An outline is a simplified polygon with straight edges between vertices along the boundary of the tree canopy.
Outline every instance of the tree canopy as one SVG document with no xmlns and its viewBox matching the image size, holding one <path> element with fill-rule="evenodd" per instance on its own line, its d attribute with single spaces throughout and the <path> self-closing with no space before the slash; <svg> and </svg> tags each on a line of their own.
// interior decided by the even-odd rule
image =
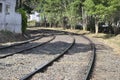
<svg viewBox="0 0 120 80">
<path fill-rule="evenodd" d="M 120 11 L 120 1 L 118 0 L 21 0 L 25 8 L 23 9 L 30 10 L 36 10 L 40 12 L 42 16 L 47 17 L 48 20 L 51 24 L 53 20 L 54 22 L 59 21 L 59 23 L 62 23 L 61 19 L 65 16 L 69 18 L 69 24 L 73 27 L 79 22 L 77 21 L 81 21 L 81 19 L 83 23 L 85 19 L 84 15 L 85 16 L 91 16 L 99 21 L 103 20 L 105 21 L 109 21 L 111 20 L 113 22 L 119 20 L 120 16 L 119 17 Z M 29 7 L 30 9 L 26 8 Z"/>
<path fill-rule="evenodd" d="M 85 11 L 86 11 L 88 16 L 94 16 L 96 20 L 96 33 L 98 33 L 98 29 L 97 25 L 98 27 L 97 23 L 100 21 L 111 22 L 115 22 L 115 20 L 117 17 L 119 21 L 120 20 L 119 17 L 120 19 L 119 13 L 120 15 L 120 1 L 116 0 L 85 0 L 85 2 L 83 2 Z"/>
</svg>

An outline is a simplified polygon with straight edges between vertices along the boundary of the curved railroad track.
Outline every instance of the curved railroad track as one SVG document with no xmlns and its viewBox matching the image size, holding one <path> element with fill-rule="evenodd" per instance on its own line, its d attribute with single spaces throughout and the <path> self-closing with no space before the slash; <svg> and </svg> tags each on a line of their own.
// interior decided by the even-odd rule
<svg viewBox="0 0 120 80">
<path fill-rule="evenodd" d="M 0 59 L 2 59 L 13 55 L 16 54 L 20 53 L 24 51 L 30 50 L 42 45 L 51 41 L 56 38 L 54 37 L 56 36 L 53 36 L 49 39 L 45 41 L 40 43 L 41 42 L 37 43 L 37 42 L 43 39 L 47 38 L 47 36 L 45 37 L 46 36 L 43 37 L 39 36 L 41 37 L 36 37 L 36 38 L 25 41 L 20 43 L 14 44 L 9 46 L 3 47 L 0 49 Z M 49 36 L 48 35 L 48 37 L 49 37 Z M 34 44 L 35 43 L 37 44 Z"/>
<path fill-rule="evenodd" d="M 35 74 L 41 71 L 43 71 L 43 69 L 47 68 L 49 66 L 54 62 L 58 60 L 62 57 L 63 57 L 66 52 L 72 47 L 75 42 L 75 41 L 74 37 L 73 40 L 71 44 L 65 49 L 62 51 L 60 52 L 62 53 L 58 53 L 60 54 L 53 59 L 46 63 L 42 65 L 36 70 L 34 71 L 22 78 L 19 80 L 27 80 L 33 76 Z"/>
<path fill-rule="evenodd" d="M 96 48 L 94 43 L 88 38 L 84 36 L 81 37 L 83 37 L 89 41 L 91 46 L 91 52 L 92 50 L 91 55 L 89 59 L 88 67 L 86 71 L 86 76 L 85 74 L 84 80 L 90 80 L 90 78 L 91 78 L 94 67 L 95 63 L 96 55 Z"/>
<path fill-rule="evenodd" d="M 28 74 L 19 80 L 29 80 L 30 78 L 33 80 L 37 79 L 36 78 L 34 79 L 35 78 L 32 79 L 32 75 L 33 77 L 36 73 L 41 72 L 42 72 L 52 64 L 56 61 L 57 61 L 67 53 L 70 49 L 71 48 L 73 47 L 75 42 L 75 38 L 73 38 L 73 41 L 71 45 L 66 49 L 62 52 L 59 54 L 61 55 L 59 55 L 52 60 L 47 63 L 46 63 L 42 65 L 34 71 Z M 95 59 L 95 46 L 93 42 L 88 38 L 84 36 L 81 36 L 84 38 L 89 41 L 90 46 L 91 50 L 91 54 L 89 60 L 88 58 L 89 61 L 85 71 L 85 75 L 84 76 L 81 80 L 83 79 L 84 80 L 90 80 L 91 75 L 93 67 L 94 67 Z"/>
<path fill-rule="evenodd" d="M 1 50 L 15 46 L 21 45 L 24 44 L 37 40 L 43 37 L 45 35 L 40 36 L 42 35 L 38 35 L 38 36 L 32 39 L 27 40 L 19 42 L 16 42 L 12 44 L 6 45 L 4 44 L 0 45 L 0 50 Z"/>
<path fill-rule="evenodd" d="M 0 72 L 3 73 L 0 77 L 0 79 L 8 80 L 8 79 L 12 80 L 15 79 L 17 80 L 24 76 L 24 75 L 29 73 L 35 69 L 40 65 L 46 63 L 51 60 L 58 55 L 59 55 L 60 52 L 64 50 L 71 44 L 72 38 L 68 35 L 57 35 L 55 39 L 50 42 L 46 44 L 35 48 L 27 51 L 22 52 L 18 54 L 16 54 L 12 56 L 6 58 L 0 59 Z M 54 46 L 54 51 L 53 49 Z"/>
<path fill-rule="evenodd" d="M 51 42 L 39 47 L 37 47 L 28 51 L 22 52 L 18 55 L 11 56 L 10 58 L 4 58 L 0 63 L 1 64 L 2 62 L 6 63 L 8 63 L 3 61 L 6 61 L 8 61 L 12 59 L 17 56 L 17 58 L 12 62 L 11 60 L 11 64 L 13 63 L 15 65 L 11 65 L 10 69 L 9 68 L 5 70 L 1 71 L 2 72 L 8 72 L 9 74 L 9 75 L 6 79 L 6 80 L 10 78 L 12 80 L 12 79 L 29 80 L 39 80 L 37 79 L 43 80 L 55 80 L 58 78 L 57 73 L 58 72 L 62 72 L 62 68 L 63 69 L 66 71 L 62 73 L 64 73 L 68 71 L 69 75 L 66 75 L 72 78 L 67 78 L 68 79 L 73 80 L 71 79 L 78 80 L 89 80 L 91 76 L 95 61 L 95 46 L 93 42 L 88 38 L 84 36 L 75 34 L 68 35 L 70 33 L 65 32 L 61 31 L 46 30 L 45 33 L 52 34 L 56 35 L 56 38 L 53 40 Z M 73 77 L 77 75 L 71 75 L 72 73 L 71 70 L 77 71 L 78 71 L 80 75 L 79 79 L 74 79 L 75 78 Z M 48 77 L 48 75 L 45 76 L 44 73 L 49 73 L 47 72 L 51 72 L 49 76 L 54 75 L 55 78 L 56 76 L 56 79 L 52 77 Z M 16 66 L 18 67 L 12 70 L 11 70 L 12 66 Z M 63 77 L 59 79 L 67 79 L 65 78 L 67 77 Z M 59 66 L 58 69 L 59 70 L 56 70 L 57 66 Z M 2 74 L 2 76 L 5 76 L 7 74 Z M 10 74 L 9 72 L 13 72 L 12 71 L 15 72 Z M 18 69 L 19 67 L 21 69 Z M 17 68 L 17 71 L 14 70 L 16 70 Z M 43 73 L 38 73 L 41 72 Z M 67 74 L 62 74 L 65 75 Z M 72 69 L 71 67 L 72 65 Z M 78 38 L 79 37 L 81 38 Z M 24 57 L 25 56 L 27 57 Z M 17 61 L 19 62 L 16 62 Z M 21 66 L 23 67 L 20 67 Z M 67 66 L 69 67 L 66 67 Z M 76 69 L 77 67 L 77 70 Z M 15 75 L 16 74 L 18 75 Z M 21 76 L 18 76 L 19 75 Z M 45 78 L 46 76 L 46 79 Z M 67 35 L 66 34 L 67 33 Z"/>
</svg>

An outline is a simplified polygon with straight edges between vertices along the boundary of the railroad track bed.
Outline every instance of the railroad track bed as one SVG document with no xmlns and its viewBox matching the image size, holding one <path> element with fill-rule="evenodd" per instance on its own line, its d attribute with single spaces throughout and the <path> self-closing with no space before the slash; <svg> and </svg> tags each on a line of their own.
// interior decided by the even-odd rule
<svg viewBox="0 0 120 80">
<path fill-rule="evenodd" d="M 79 36 L 74 36 L 76 41 L 75 45 L 73 45 L 73 47 L 69 50 L 67 54 L 64 55 L 61 59 L 56 62 L 55 62 L 43 72 L 38 73 L 33 76 L 30 80 L 84 80 L 84 76 L 85 77 L 88 65 L 90 56 L 91 54 L 91 45 L 89 43 L 89 41 L 88 41 L 83 38 Z"/>
<path fill-rule="evenodd" d="M 17 80 L 21 78 L 27 74 L 34 70 L 39 66 L 49 61 L 50 60 L 51 60 L 58 55 L 60 55 L 58 54 L 71 44 L 72 38 L 69 38 L 71 37 L 67 35 L 63 35 L 59 36 L 58 34 L 54 40 L 49 43 L 43 45 L 34 49 L 27 51 L 17 54 L 16 54 L 12 56 L 10 56 L 6 58 L 0 59 L 0 73 L 3 73 L 0 75 L 0 79 L 5 80 Z"/>
<path fill-rule="evenodd" d="M 14 54 L 22 52 L 26 50 L 28 50 L 35 47 L 47 42 L 53 39 L 55 37 L 53 36 L 49 37 L 46 37 L 42 38 L 32 41 L 31 41 L 27 43 L 13 46 L 0 50 L 0 59 L 6 57 L 10 55 L 11 56 Z"/>
<path fill-rule="evenodd" d="M 26 40 L 16 41 L 18 42 L 13 42 L 1 43 L 0 45 L 0 49 L 7 48 L 8 48 L 12 46 L 19 45 L 33 41 L 41 38 L 45 36 L 50 36 L 50 34 L 44 32 L 44 30 L 31 30 L 33 31 L 29 31 L 26 36 L 26 34 L 23 35 L 26 37 Z M 28 34 L 29 34 L 29 35 L 28 36 Z"/>
<path fill-rule="evenodd" d="M 23 44 L 27 42 L 35 40 L 41 38 L 39 37 L 49 36 L 53 34 L 57 34 L 55 35 L 59 34 L 57 35 L 61 34 L 64 35 L 64 32 L 59 31 L 55 31 L 43 29 L 39 29 L 35 30 L 37 29 L 31 29 L 33 30 L 29 30 L 28 29 L 27 34 L 23 35 L 28 39 L 21 41 L 13 42 L 1 43 L 0 45 L 0 49 L 7 47 L 10 47 L 16 45 Z M 28 34 L 29 34 L 29 35 L 28 36 Z"/>
<path fill-rule="evenodd" d="M 66 34 L 65 36 L 66 32 L 56 31 L 46 30 L 42 30 L 40 31 L 44 33 L 42 34 L 48 34 L 46 35 L 55 34 L 56 36 L 56 38 L 52 41 L 51 42 L 27 51 L 22 52 L 5 58 L 0 59 L 0 80 L 19 80 L 27 75 L 31 72 L 33 72 L 43 65 L 45 64 L 57 56 L 61 53 L 61 49 L 63 52 L 67 46 L 71 45 L 72 39 L 73 38 L 67 35 Z M 76 42 L 74 46 L 61 58 L 52 64 L 46 69 L 42 72 L 37 73 L 30 78 L 32 80 L 86 80 L 85 77 L 88 72 L 88 64 L 90 60 L 92 52 L 90 46 L 89 41 L 84 37 L 74 35 Z M 99 43 L 92 39 L 96 46 L 97 56 L 97 60 L 94 68 L 95 68 L 92 75 L 91 80 L 120 80 L 120 57 L 117 55 L 113 54 L 113 53 L 112 49 L 106 46 L 102 43 Z M 34 43 L 41 43 L 45 41 L 44 38 L 42 42 L 42 40 Z M 39 32 L 35 31 L 32 31 L 36 33 L 35 34 Z M 14 48 L 13 51 L 14 53 Z M 13 50 L 8 50 L 11 51 Z"/>
</svg>

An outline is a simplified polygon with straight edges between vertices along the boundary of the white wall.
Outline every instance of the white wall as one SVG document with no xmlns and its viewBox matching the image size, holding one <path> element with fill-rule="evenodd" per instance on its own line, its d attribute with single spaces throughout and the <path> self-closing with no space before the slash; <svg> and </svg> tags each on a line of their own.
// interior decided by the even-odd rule
<svg viewBox="0 0 120 80">
<path fill-rule="evenodd" d="M 32 13 L 34 14 L 30 14 L 28 20 L 29 21 L 33 21 L 40 22 L 40 13 L 39 13 L 35 11 L 35 12 Z"/>
<path fill-rule="evenodd" d="M 21 28 L 21 22 L 22 24 L 21 19 L 22 21 L 21 16 L 20 14 L 15 12 L 15 10 L 16 0 L 0 0 L 0 3 L 4 4 L 2 6 L 2 13 L 0 13 L 0 30 L 6 30 L 17 33 L 22 33 Z M 9 8 L 7 8 L 8 5 Z"/>
</svg>

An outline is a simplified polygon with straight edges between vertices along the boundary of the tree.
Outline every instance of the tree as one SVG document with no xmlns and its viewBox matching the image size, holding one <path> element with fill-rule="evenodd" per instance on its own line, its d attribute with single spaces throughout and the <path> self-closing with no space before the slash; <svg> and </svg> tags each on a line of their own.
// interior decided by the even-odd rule
<svg viewBox="0 0 120 80">
<path fill-rule="evenodd" d="M 68 17 L 70 21 L 69 21 L 72 26 L 75 26 L 77 18 L 76 20 L 77 17 L 79 20 L 80 16 L 80 7 L 81 1 L 77 0 L 53 0 L 55 1 L 51 0 L 43 0 L 45 1 L 39 0 L 40 1 L 41 1 L 37 7 L 36 6 L 36 10 L 42 11 L 40 12 L 43 13 L 47 18 L 50 23 L 55 19 L 54 23 L 55 22 L 58 22 L 62 24 L 62 19 L 65 15 L 66 16 Z"/>
<path fill-rule="evenodd" d="M 98 33 L 98 24 L 101 20 L 102 21 L 106 19 L 108 21 L 109 20 L 111 15 L 113 15 L 113 13 L 115 13 L 118 9 L 120 6 L 120 2 L 117 0 L 87 0 L 84 2 L 84 7 L 86 12 L 87 10 L 87 15 L 92 16 L 94 16 L 95 20 L 95 23 L 96 33 Z"/>
</svg>

